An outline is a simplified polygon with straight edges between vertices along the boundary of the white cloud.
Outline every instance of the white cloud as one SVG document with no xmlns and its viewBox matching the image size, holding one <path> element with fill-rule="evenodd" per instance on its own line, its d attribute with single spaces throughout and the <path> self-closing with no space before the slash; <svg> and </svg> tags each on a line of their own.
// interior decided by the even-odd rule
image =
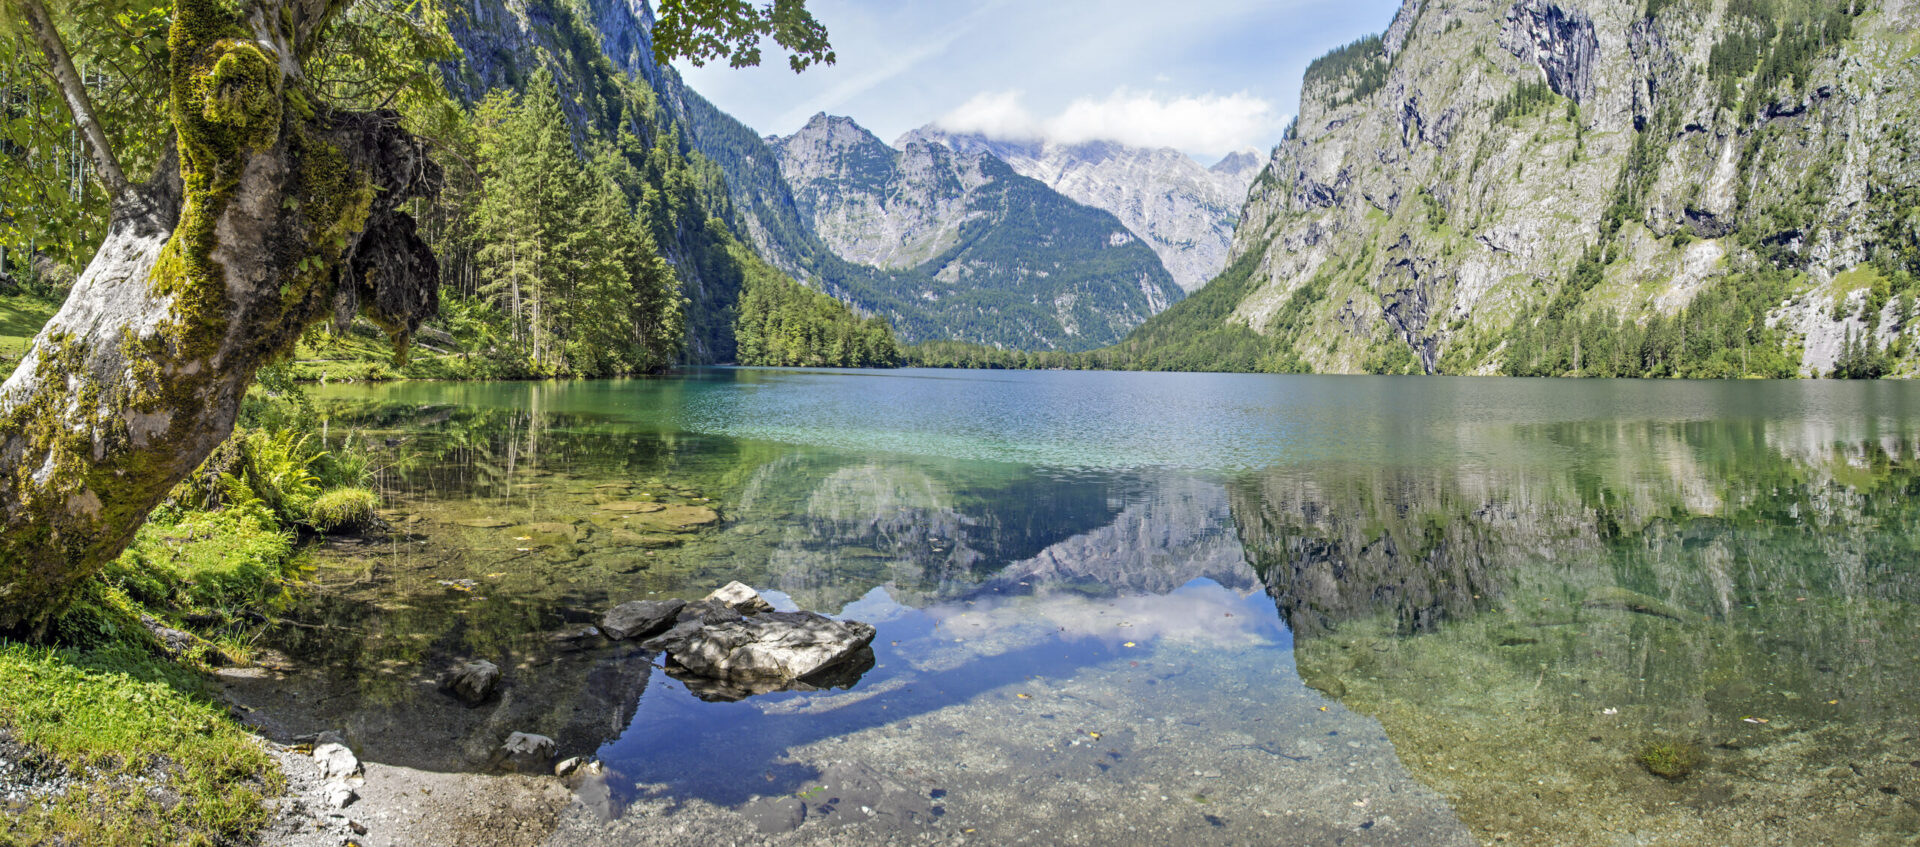
<svg viewBox="0 0 1920 847">
<path fill-rule="evenodd" d="M 980 93 L 935 122 L 944 129 L 1012 139 L 1041 137 L 1064 144 L 1106 140 L 1147 148 L 1169 147 L 1197 154 L 1220 154 L 1249 148 L 1264 149 L 1278 139 L 1283 119 L 1268 101 L 1247 93 L 1174 96 L 1121 88 L 1101 99 L 1078 98 L 1053 117 L 1039 118 L 1022 104 L 1022 91 Z"/>
<path fill-rule="evenodd" d="M 940 128 L 957 133 L 976 133 L 990 137 L 1004 139 L 1029 139 L 1043 135 L 1043 128 L 1022 102 L 1023 92 L 1017 91 L 985 92 L 976 95 L 935 122 Z"/>
</svg>

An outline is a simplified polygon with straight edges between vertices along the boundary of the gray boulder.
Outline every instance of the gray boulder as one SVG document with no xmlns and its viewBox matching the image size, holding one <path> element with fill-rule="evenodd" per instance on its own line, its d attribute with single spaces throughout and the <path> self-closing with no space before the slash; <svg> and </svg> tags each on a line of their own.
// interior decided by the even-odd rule
<svg viewBox="0 0 1920 847">
<path fill-rule="evenodd" d="M 599 630 L 612 640 L 621 640 L 653 636 L 674 624 L 678 615 L 688 605 L 684 600 L 674 599 L 661 601 L 633 601 L 616 606 L 603 617 Z"/>
<path fill-rule="evenodd" d="M 673 661 L 694 674 L 728 680 L 764 680 L 785 682 L 804 678 L 849 660 L 869 646 L 875 635 L 875 627 L 861 622 L 837 621 L 813 612 L 797 612 L 767 612 L 725 621 L 707 621 L 669 652 Z"/>
<path fill-rule="evenodd" d="M 506 739 L 496 757 L 501 764 L 513 770 L 525 773 L 549 773 L 557 748 L 556 742 L 547 736 L 518 732 L 514 732 Z"/>
<path fill-rule="evenodd" d="M 752 588 L 738 581 L 733 581 L 708 595 L 704 600 L 722 603 L 744 614 L 753 614 L 770 611 L 774 608 Z"/>
<path fill-rule="evenodd" d="M 441 678 L 441 687 L 469 706 L 475 706 L 487 700 L 494 692 L 501 676 L 499 668 L 490 661 L 480 660 L 458 665 Z"/>
</svg>

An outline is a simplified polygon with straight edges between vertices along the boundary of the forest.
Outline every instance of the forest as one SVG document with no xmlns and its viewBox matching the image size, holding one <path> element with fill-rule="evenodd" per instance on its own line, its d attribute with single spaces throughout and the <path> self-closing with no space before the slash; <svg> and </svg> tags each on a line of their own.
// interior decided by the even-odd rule
<svg viewBox="0 0 1920 847">
<path fill-rule="evenodd" d="M 378 340 L 384 333 L 349 308 L 303 337 L 294 373 L 305 378 L 512 378 L 587 377 L 658 372 L 676 363 L 887 365 L 892 331 L 795 282 L 741 245 L 727 228 L 721 174 L 693 149 L 648 84 L 613 70 L 583 20 L 562 5 L 553 8 L 561 54 L 548 64 L 518 70 L 519 84 L 464 103 L 451 92 L 446 74 L 462 67 L 459 49 L 448 33 L 447 9 L 435 0 L 373 0 L 348 4 L 307 76 L 313 97 L 333 103 L 394 110 L 407 130 L 427 140 L 444 182 L 436 197 L 407 203 L 443 277 L 438 315 L 429 319 L 403 357 Z M 13 32 L 0 48 L 0 210 L 33 209 L 32 215 L 0 211 L 0 295 L 34 312 L 62 301 L 106 229 L 108 198 L 72 118 L 39 68 L 44 62 L 22 33 Z M 63 23 L 104 127 L 132 174 L 152 169 L 164 150 L 164 124 L 150 111 L 165 75 L 167 3 L 161 0 L 78 3 Z M 760 334 L 769 323 L 796 328 L 781 341 L 736 354 L 735 336 L 749 321 Z M 0 362 L 11 361 L 25 345 L 0 342 Z"/>
</svg>

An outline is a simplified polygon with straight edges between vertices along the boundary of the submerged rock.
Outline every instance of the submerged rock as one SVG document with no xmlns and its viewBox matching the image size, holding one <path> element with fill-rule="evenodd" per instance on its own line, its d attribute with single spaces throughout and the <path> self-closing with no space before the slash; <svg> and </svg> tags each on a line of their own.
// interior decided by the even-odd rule
<svg viewBox="0 0 1920 847">
<path fill-rule="evenodd" d="M 805 818 L 806 804 L 794 796 L 762 797 L 740 808 L 740 814 L 749 821 L 762 835 L 774 835 L 799 829 Z"/>
<path fill-rule="evenodd" d="M 600 630 L 609 638 L 615 640 L 650 637 L 663 631 L 675 623 L 677 615 L 688 605 L 684 600 L 673 599 L 661 601 L 633 601 L 614 607 L 602 619 Z"/>
<path fill-rule="evenodd" d="M 441 679 L 441 687 L 469 706 L 475 706 L 487 700 L 496 688 L 502 672 L 490 661 L 480 660 L 463 664 L 452 669 Z"/>
<path fill-rule="evenodd" d="M 547 773 L 557 750 L 557 742 L 546 736 L 515 731 L 505 741 L 496 756 L 497 763 L 509 769 L 525 773 Z"/>
<path fill-rule="evenodd" d="M 548 636 L 549 643 L 564 651 L 576 651 L 603 644 L 603 631 L 591 624 L 559 631 Z"/>
<path fill-rule="evenodd" d="M 670 663 L 666 673 L 684 685 L 690 693 L 702 700 L 710 702 L 734 702 L 753 696 L 780 691 L 815 691 L 852 688 L 876 663 L 876 658 L 870 646 L 852 652 L 847 658 L 805 676 L 790 680 L 773 677 L 744 677 L 720 678 L 700 675 L 684 667 Z"/>
</svg>

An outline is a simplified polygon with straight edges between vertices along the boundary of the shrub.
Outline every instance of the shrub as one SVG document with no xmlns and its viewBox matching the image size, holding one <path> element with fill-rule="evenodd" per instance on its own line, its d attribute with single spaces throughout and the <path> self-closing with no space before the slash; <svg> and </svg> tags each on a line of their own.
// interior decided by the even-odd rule
<svg viewBox="0 0 1920 847">
<path fill-rule="evenodd" d="M 294 523 L 303 519 L 307 507 L 319 493 L 319 481 L 310 467 L 325 454 L 306 450 L 307 435 L 290 430 L 276 431 L 254 430 L 246 433 L 241 443 L 240 475 L 228 473 L 221 476 L 222 485 L 234 506 L 246 507 L 256 502 L 273 513 L 283 523 Z"/>
<path fill-rule="evenodd" d="M 372 521 L 377 503 L 376 494 L 364 488 L 352 487 L 332 489 L 320 495 L 308 505 L 306 523 L 321 532 L 328 532 L 365 526 Z"/>
</svg>

